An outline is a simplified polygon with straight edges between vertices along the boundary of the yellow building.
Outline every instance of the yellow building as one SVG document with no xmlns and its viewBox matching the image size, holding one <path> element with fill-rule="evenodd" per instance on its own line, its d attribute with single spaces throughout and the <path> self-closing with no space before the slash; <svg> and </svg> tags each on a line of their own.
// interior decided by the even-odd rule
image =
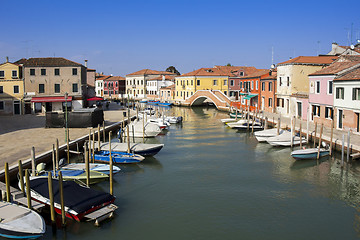
<svg viewBox="0 0 360 240">
<path fill-rule="evenodd" d="M 175 100 L 185 100 L 199 90 L 218 90 L 222 91 L 226 96 L 228 92 L 228 77 L 229 79 L 228 73 L 224 71 L 217 67 L 213 68 L 201 68 L 197 70 L 175 77 Z"/>
<path fill-rule="evenodd" d="M 22 75 L 22 68 L 19 64 L 10 63 L 8 61 L 0 65 L 0 115 L 6 115 L 21 114 L 23 113 L 22 106 L 22 101 L 24 94 L 24 85 Z"/>
</svg>

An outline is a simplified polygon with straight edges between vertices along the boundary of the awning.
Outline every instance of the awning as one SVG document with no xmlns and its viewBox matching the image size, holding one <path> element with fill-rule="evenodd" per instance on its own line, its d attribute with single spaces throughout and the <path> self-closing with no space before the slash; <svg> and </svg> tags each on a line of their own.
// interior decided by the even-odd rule
<svg viewBox="0 0 360 240">
<path fill-rule="evenodd" d="M 250 100 L 252 98 L 257 96 L 259 94 L 249 94 L 249 95 L 243 98 L 243 99 Z"/>
<path fill-rule="evenodd" d="M 93 97 L 86 100 L 89 101 L 100 101 L 105 100 L 103 98 L 99 97 Z"/>
<path fill-rule="evenodd" d="M 54 97 L 32 97 L 31 102 L 64 102 L 66 101 L 64 96 L 58 96 Z M 70 102 L 72 101 L 72 96 L 68 96 L 67 101 Z"/>
</svg>

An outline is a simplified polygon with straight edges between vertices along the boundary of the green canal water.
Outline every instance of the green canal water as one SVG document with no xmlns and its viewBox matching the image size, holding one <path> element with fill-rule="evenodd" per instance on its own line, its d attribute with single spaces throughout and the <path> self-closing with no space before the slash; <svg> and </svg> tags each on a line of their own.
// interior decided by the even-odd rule
<svg viewBox="0 0 360 240">
<path fill-rule="evenodd" d="M 359 180 L 359 166 L 355 164 L 341 169 L 337 159 L 326 158 L 319 162 L 313 161 L 296 162 L 290 156 L 291 149 L 285 148 L 274 148 L 267 144 L 257 142 L 253 135 L 245 132 L 238 132 L 224 126 L 219 119 L 228 117 L 226 113 L 220 112 L 213 108 L 174 108 L 167 110 L 170 114 L 184 117 L 183 125 L 172 125 L 167 133 L 149 141 L 151 143 L 164 143 L 165 147 L 154 157 L 145 159 L 143 163 L 136 165 L 119 166 L 124 170 L 115 176 L 114 192 L 117 198 L 115 204 L 119 206 L 113 219 L 104 223 L 99 227 L 94 227 L 92 223 L 83 223 L 69 222 L 66 231 L 58 230 L 54 236 L 49 225 L 44 239 L 79 239 L 94 240 L 111 239 L 134 240 L 140 239 L 175 240 L 191 239 L 195 240 L 224 239 L 358 239 L 360 235 Z M 94 187 L 109 192 L 109 182 L 104 182 Z"/>
</svg>

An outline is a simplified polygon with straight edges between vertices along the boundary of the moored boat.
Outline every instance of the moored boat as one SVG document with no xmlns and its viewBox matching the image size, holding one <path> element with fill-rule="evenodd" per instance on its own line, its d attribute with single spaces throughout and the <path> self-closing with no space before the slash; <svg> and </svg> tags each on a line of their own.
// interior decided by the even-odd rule
<svg viewBox="0 0 360 240">
<path fill-rule="evenodd" d="M 111 156 L 113 163 L 120 164 L 138 163 L 144 160 L 145 159 L 143 156 L 136 154 L 124 152 L 116 152 L 112 151 L 111 154 Z M 95 158 L 94 156 L 95 161 L 100 162 L 104 162 L 109 163 L 110 161 L 110 153 L 111 152 L 102 150 L 100 151 L 95 152 Z"/>
<path fill-rule="evenodd" d="M 78 184 L 72 181 L 63 181 L 64 202 L 65 210 L 66 217 L 79 221 L 83 220 L 86 215 L 99 209 L 109 205 L 115 201 L 115 197 L 108 193 L 98 191 Z M 31 197 L 35 200 L 46 205 L 50 205 L 48 182 L 48 177 L 30 177 L 30 183 Z M 54 197 L 54 203 L 55 211 L 59 214 L 61 214 L 60 194 L 59 187 L 59 182 L 57 179 L 53 179 L 52 181 Z M 20 181 L 18 186 L 21 188 Z"/>
<path fill-rule="evenodd" d="M 95 163 L 89 163 L 89 169 L 93 171 L 100 172 L 109 175 L 110 173 L 110 166 L 109 164 Z M 61 170 L 85 170 L 86 166 L 85 163 L 69 163 L 71 164 L 67 164 L 61 167 Z M 114 165 L 113 168 L 113 174 L 119 173 L 121 169 L 117 166 Z"/>
<path fill-rule="evenodd" d="M 266 141 L 268 138 L 278 136 L 277 132 L 277 128 L 271 128 L 273 129 L 268 129 L 260 131 L 255 132 L 254 134 L 258 142 L 266 142 Z M 283 133 L 286 130 L 281 130 L 283 129 L 279 130 L 279 135 Z"/>
<path fill-rule="evenodd" d="M 158 153 L 164 146 L 164 144 L 155 144 L 135 143 L 130 143 L 130 152 L 136 154 L 143 156 L 152 156 Z M 112 151 L 117 152 L 127 152 L 128 148 L 128 143 L 113 143 L 112 141 L 111 146 Z M 108 143 L 104 143 L 100 146 L 101 150 L 105 150 L 109 151 L 109 145 Z"/>
<path fill-rule="evenodd" d="M 174 103 L 166 102 L 158 102 L 158 105 L 161 106 L 172 106 L 173 104 Z"/>
<path fill-rule="evenodd" d="M 157 136 L 161 131 L 161 129 L 157 126 L 159 125 L 149 122 L 143 124 L 142 121 L 134 121 L 127 126 L 129 129 L 129 136 L 132 137 L 138 137 L 136 138 L 147 137 L 145 138 L 153 137 Z M 125 136 L 127 136 L 127 130 L 124 131 Z"/>
<path fill-rule="evenodd" d="M 67 181 L 73 181 L 71 180 L 77 181 L 81 181 L 82 183 L 86 183 L 87 179 L 86 172 L 85 170 L 71 170 L 61 169 L 63 170 L 59 170 L 55 171 L 55 176 L 53 171 L 45 171 L 41 172 L 39 176 L 46 176 L 50 174 L 55 177 L 58 178 L 59 174 L 59 172 L 61 172 L 64 180 Z M 106 180 L 110 177 L 108 175 L 97 171 L 89 170 L 90 176 L 90 180 L 89 184 L 95 184 Z"/>
<path fill-rule="evenodd" d="M 45 232 L 46 226 L 43 218 L 39 214 L 34 211 L 29 209 L 12 203 L 0 201 L 0 236 L 5 238 L 24 239 L 33 239 L 41 237 Z"/>
<path fill-rule="evenodd" d="M 274 137 L 270 137 L 266 140 L 270 145 L 275 146 L 280 146 L 287 147 L 291 146 L 291 139 L 292 137 L 291 132 L 287 131 L 286 131 L 280 135 Z M 301 140 L 302 144 L 303 143 L 306 143 L 306 140 L 303 136 L 300 140 L 300 137 L 298 136 L 293 136 L 293 146 L 299 145 Z"/>
<path fill-rule="evenodd" d="M 295 159 L 298 160 L 317 159 L 319 149 L 317 148 L 310 148 L 306 149 L 302 149 L 296 150 L 291 152 L 291 156 Z M 329 149 L 321 148 L 320 149 L 319 157 L 321 157 L 328 156 L 330 151 Z"/>
</svg>

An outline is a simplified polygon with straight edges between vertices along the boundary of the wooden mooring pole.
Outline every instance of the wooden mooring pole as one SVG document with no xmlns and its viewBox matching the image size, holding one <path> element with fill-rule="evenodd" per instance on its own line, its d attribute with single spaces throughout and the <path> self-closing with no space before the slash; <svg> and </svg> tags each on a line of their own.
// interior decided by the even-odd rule
<svg viewBox="0 0 360 240">
<path fill-rule="evenodd" d="M 112 154 L 111 145 L 111 141 L 109 141 L 109 157 L 110 173 L 109 179 L 110 183 L 110 194 L 113 195 L 113 163 Z M 109 135 L 110 140 L 111 138 L 111 133 L 112 133 L 110 130 Z"/>
<path fill-rule="evenodd" d="M 313 146 L 315 149 L 316 145 L 316 141 L 317 127 L 317 122 L 315 122 L 315 130 L 313 142 L 314 142 Z"/>
<path fill-rule="evenodd" d="M 11 198 L 10 200 L 10 184 L 9 171 L 9 167 L 7 162 L 5 162 L 5 175 L 6 191 L 6 201 L 9 202 L 10 202 Z"/>
<path fill-rule="evenodd" d="M 49 194 L 50 206 L 51 220 L 53 227 L 55 223 L 55 217 L 54 200 L 53 189 L 52 178 L 51 174 L 48 174 L 48 188 Z"/>
<path fill-rule="evenodd" d="M 347 162 L 349 162 L 350 158 L 350 131 L 348 131 L 347 140 Z"/>
<path fill-rule="evenodd" d="M 29 178 L 29 172 L 27 169 L 25 172 L 25 178 L 26 188 L 27 204 L 29 209 L 31 209 L 32 208 L 31 199 L 30 181 Z"/>
<path fill-rule="evenodd" d="M 317 159 L 321 158 L 320 157 L 321 142 L 322 140 L 323 127 L 323 123 L 322 123 L 320 131 L 319 142 L 318 151 L 317 155 Z"/>
<path fill-rule="evenodd" d="M 63 172 L 59 171 L 59 186 L 60 198 L 61 208 L 61 212 L 62 226 L 64 227 L 66 225 L 65 212 L 64 196 L 63 185 L 63 180 L 62 173 Z"/>
<path fill-rule="evenodd" d="M 330 144 L 329 154 L 331 157 L 332 153 L 333 141 L 333 134 L 334 122 L 332 118 L 331 123 L 331 129 Z"/>
<path fill-rule="evenodd" d="M 102 150 L 99 148 L 101 148 L 100 145 L 100 124 L 98 124 L 98 138 L 97 136 L 98 144 L 98 151 Z"/>
<path fill-rule="evenodd" d="M 90 182 L 90 176 L 89 161 L 88 146 L 88 145 L 86 142 L 84 146 L 85 163 L 86 179 L 86 184 L 89 188 Z"/>
<path fill-rule="evenodd" d="M 344 134 L 342 134 L 342 145 L 341 160 L 341 167 L 343 167 L 344 163 L 344 152 L 345 138 Z"/>
<path fill-rule="evenodd" d="M 31 175 L 32 173 L 32 176 L 35 176 L 35 147 L 33 146 L 31 150 L 31 159 L 32 171 Z"/>
<path fill-rule="evenodd" d="M 23 191 L 24 197 L 25 195 L 24 179 L 23 172 L 23 168 L 21 160 L 18 161 L 19 175 L 20 186 L 22 193 Z"/>
<path fill-rule="evenodd" d="M 300 150 L 302 147 L 302 121 L 300 120 L 299 132 L 300 142 Z"/>
</svg>

